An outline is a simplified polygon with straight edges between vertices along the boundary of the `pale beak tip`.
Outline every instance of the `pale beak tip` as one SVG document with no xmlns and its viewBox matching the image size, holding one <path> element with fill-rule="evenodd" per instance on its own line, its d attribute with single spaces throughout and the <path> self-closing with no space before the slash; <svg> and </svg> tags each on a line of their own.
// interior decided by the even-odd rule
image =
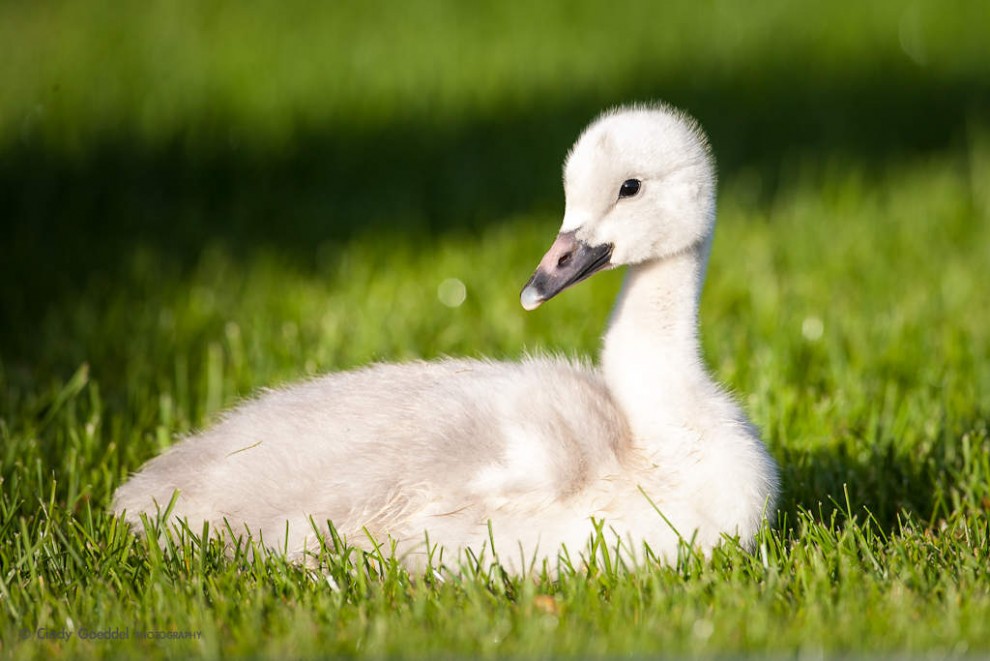
<svg viewBox="0 0 990 661">
<path fill-rule="evenodd" d="M 523 308 L 528 311 L 536 310 L 544 301 L 543 297 L 542 297 L 534 286 L 530 285 L 524 288 L 520 296 L 520 301 Z"/>
</svg>

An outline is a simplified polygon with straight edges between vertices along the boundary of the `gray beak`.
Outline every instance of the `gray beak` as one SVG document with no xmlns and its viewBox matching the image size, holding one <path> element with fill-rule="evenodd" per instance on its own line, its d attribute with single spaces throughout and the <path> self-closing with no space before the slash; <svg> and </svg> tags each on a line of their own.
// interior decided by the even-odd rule
<svg viewBox="0 0 990 661">
<path fill-rule="evenodd" d="M 527 310 L 533 310 L 566 288 L 587 278 L 596 272 L 610 266 L 610 259 L 613 248 L 611 244 L 592 246 L 576 239 L 575 231 L 560 234 L 542 259 L 536 270 L 521 292 L 521 304 Z"/>
</svg>

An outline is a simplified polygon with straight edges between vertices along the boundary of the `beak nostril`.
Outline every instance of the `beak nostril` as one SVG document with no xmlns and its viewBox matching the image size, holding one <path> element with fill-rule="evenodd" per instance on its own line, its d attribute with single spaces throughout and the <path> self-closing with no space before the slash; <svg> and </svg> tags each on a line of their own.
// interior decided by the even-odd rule
<svg viewBox="0 0 990 661">
<path fill-rule="evenodd" d="M 573 255 L 573 251 L 568 251 L 559 258 L 557 264 L 558 268 L 565 267 L 571 260 Z"/>
</svg>

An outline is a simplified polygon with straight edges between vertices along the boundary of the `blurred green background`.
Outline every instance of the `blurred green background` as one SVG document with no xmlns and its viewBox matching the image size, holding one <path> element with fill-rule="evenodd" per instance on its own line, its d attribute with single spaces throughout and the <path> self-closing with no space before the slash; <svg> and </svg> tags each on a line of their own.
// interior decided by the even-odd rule
<svg viewBox="0 0 990 661">
<path fill-rule="evenodd" d="M 661 98 L 694 113 L 711 134 L 724 182 L 744 181 L 754 204 L 770 200 L 780 184 L 806 163 L 863 163 L 868 170 L 964 145 L 970 132 L 987 124 L 990 89 L 987 36 L 990 13 L 985 2 L 848 2 L 797 8 L 790 2 L 767 2 L 744 8 L 732 2 L 535 2 L 531 3 L 381 2 L 120 3 L 95 1 L 3 3 L 0 11 L 0 155 L 4 225 L 3 348 L 9 359 L 26 324 L 36 325 L 52 305 L 98 277 L 113 278 L 139 245 L 186 266 L 212 238 L 240 252 L 267 245 L 311 266 L 319 245 L 371 231 L 423 242 L 442 232 L 469 232 L 517 214 L 560 210 L 559 161 L 580 128 L 601 108 L 628 101 Z"/>
</svg>

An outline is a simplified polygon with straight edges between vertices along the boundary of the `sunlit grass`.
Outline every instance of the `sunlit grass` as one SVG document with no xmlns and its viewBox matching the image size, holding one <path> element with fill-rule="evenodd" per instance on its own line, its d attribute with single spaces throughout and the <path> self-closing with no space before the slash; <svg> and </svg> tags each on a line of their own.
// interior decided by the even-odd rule
<svg viewBox="0 0 990 661">
<path fill-rule="evenodd" d="M 482 572 L 440 583 L 409 576 L 389 565 L 327 557 L 336 585 L 276 560 L 263 563 L 224 558 L 217 548 L 159 556 L 146 541 L 129 536 L 102 510 L 125 473 L 253 388 L 378 359 L 487 354 L 514 359 L 525 347 L 592 354 L 617 280 L 612 276 L 568 293 L 532 316 L 517 309 L 517 291 L 554 227 L 554 218 L 520 218 L 473 238 L 443 238 L 418 250 L 369 238 L 352 241 L 316 272 L 302 272 L 274 254 L 234 262 L 220 246 L 207 250 L 189 275 L 163 278 L 162 256 L 135 255 L 129 285 L 102 299 L 100 324 L 88 324 L 91 302 L 83 298 L 52 323 L 90 351 L 90 366 L 54 388 L 5 389 L 3 532 L 5 641 L 24 626 L 159 627 L 203 632 L 197 642 L 139 643 L 32 642 L 10 646 L 18 657 L 66 650 L 125 655 L 137 645 L 167 656 L 187 653 L 402 654 L 414 649 L 482 654 L 586 654 L 815 649 L 857 651 L 985 650 L 990 643 L 990 550 L 986 514 L 990 498 L 986 319 L 975 274 L 988 248 L 987 224 L 966 199 L 966 182 L 934 163 L 891 172 L 867 185 L 855 171 L 826 180 L 836 194 L 822 196 L 820 187 L 799 187 L 773 207 L 772 218 L 740 209 L 726 197 L 704 304 L 704 344 L 715 371 L 740 393 L 783 466 L 786 492 L 780 527 L 765 534 L 754 556 L 730 549 L 708 562 L 603 575 L 601 566 L 539 583 Z M 450 309 L 438 300 L 437 285 L 450 276 L 466 283 L 467 299 Z"/>
</svg>

